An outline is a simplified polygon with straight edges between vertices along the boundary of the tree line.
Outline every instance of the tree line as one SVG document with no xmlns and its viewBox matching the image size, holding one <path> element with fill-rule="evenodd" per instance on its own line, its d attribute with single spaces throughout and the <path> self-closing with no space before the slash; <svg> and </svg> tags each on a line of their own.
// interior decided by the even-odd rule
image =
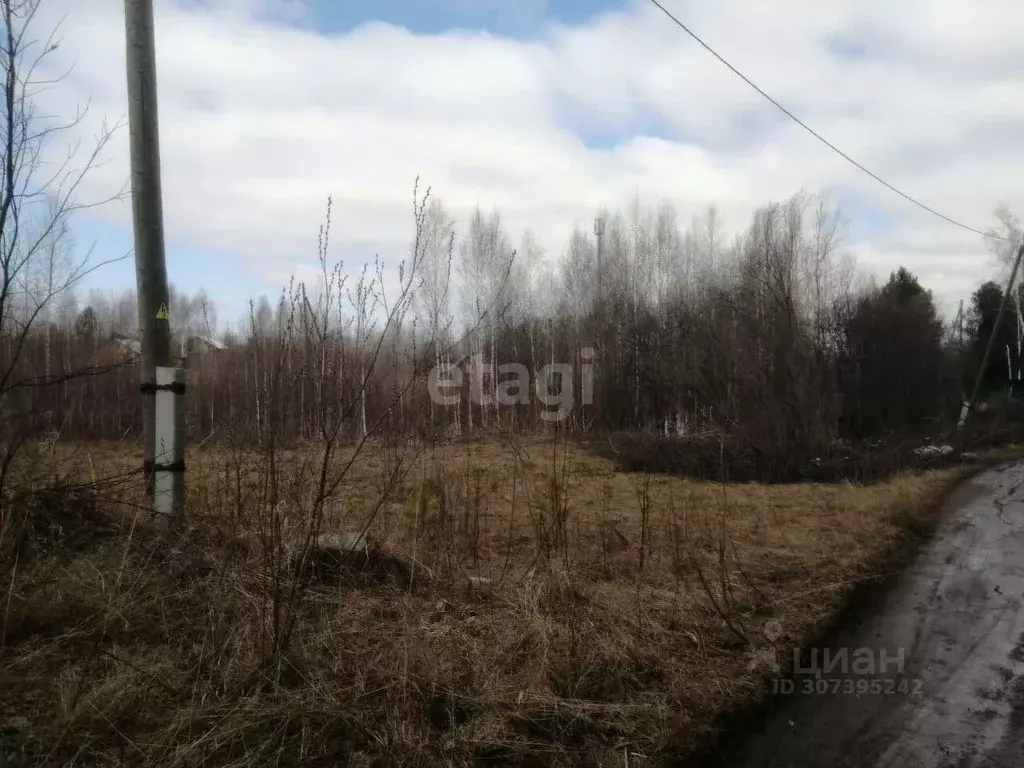
<svg viewBox="0 0 1024 768">
<path fill-rule="evenodd" d="M 798 445 L 813 450 L 841 437 L 857 439 L 891 433 L 920 433 L 956 414 L 994 324 L 1003 289 L 992 281 L 978 288 L 964 317 L 944 327 L 930 292 L 902 266 L 881 286 L 861 274 L 842 247 L 842 218 L 827 196 L 802 194 L 758 209 L 745 230 L 727 241 L 720 217 L 713 206 L 684 224 L 670 204 L 599 213 L 601 235 L 577 225 L 559 261 L 551 262 L 528 232 L 515 245 L 498 212 L 474 211 L 462 233 L 441 201 L 428 195 L 416 200 L 413 248 L 393 279 L 378 262 L 352 275 L 330 257 L 330 210 L 320 234 L 318 280 L 291 283 L 274 302 L 264 297 L 231 329 L 218 330 L 214 304 L 203 291 L 193 297 L 172 291 L 171 312 L 176 347 L 189 371 L 188 420 L 191 437 L 200 440 L 229 433 L 256 439 L 270 430 L 285 440 L 317 437 L 328 421 L 352 438 L 378 431 L 449 438 L 489 429 L 531 430 L 556 427 L 575 432 L 642 430 L 668 436 L 722 431 L 770 454 Z M 23 427 L 77 438 L 110 439 L 139 433 L 134 294 L 65 296 L 24 341 L 17 373 L 24 386 Z M 998 333 L 997 352 L 984 381 L 984 393 L 1011 392 L 1021 373 L 1021 319 L 1018 293 Z M 446 382 L 448 399 L 436 397 L 436 381 Z M 526 372 L 526 382 L 509 383 L 515 372 Z"/>
</svg>

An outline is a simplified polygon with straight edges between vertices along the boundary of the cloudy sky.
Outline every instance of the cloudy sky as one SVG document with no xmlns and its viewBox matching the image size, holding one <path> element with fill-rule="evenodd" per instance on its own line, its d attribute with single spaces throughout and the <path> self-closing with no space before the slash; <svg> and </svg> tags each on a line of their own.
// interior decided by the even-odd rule
<svg viewBox="0 0 1024 768">
<path fill-rule="evenodd" d="M 644 0 L 155 0 L 164 198 L 169 275 L 182 290 L 204 287 L 217 299 L 222 319 L 238 316 L 250 296 L 271 292 L 315 263 L 317 229 L 328 194 L 334 196 L 335 255 L 356 266 L 378 254 L 392 262 L 409 249 L 413 184 L 418 174 L 463 222 L 473 206 L 498 207 L 514 235 L 530 227 L 552 258 L 559 256 L 576 221 L 587 224 L 598 206 L 623 207 L 636 196 L 652 204 L 668 198 L 685 219 L 711 202 L 720 207 L 728 230 L 744 227 L 753 208 L 801 190 L 830 189 L 849 221 L 845 244 L 865 269 L 883 277 L 902 262 L 919 274 L 947 310 L 996 269 L 985 241 L 918 210 L 866 177 L 789 121 Z M 902 189 L 961 221 L 988 230 L 997 203 L 1024 210 L 1024 59 L 1024 4 L 1017 0 L 815 0 L 663 0 L 666 6 L 751 78 L 836 144 Z M 90 101 L 85 140 L 97 132 L 101 118 L 116 122 L 126 115 L 123 0 L 45 0 L 39 30 L 63 16 L 54 68 L 75 65 L 69 77 L 41 97 L 47 113 L 66 113 Z M 99 258 L 125 252 L 130 248 L 130 204 L 112 204 L 78 217 L 74 228 L 80 246 L 95 244 Z M 82 191 L 83 198 L 99 198 L 124 183 L 128 174 L 127 131 L 120 133 Z M 92 282 L 111 289 L 133 285 L 132 265 L 128 262 L 100 270 Z"/>
</svg>

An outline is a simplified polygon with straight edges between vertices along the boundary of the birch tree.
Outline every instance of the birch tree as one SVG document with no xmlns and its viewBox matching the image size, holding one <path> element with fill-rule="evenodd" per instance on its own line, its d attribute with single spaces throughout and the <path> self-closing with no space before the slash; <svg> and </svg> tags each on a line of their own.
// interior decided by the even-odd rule
<svg viewBox="0 0 1024 768">
<path fill-rule="evenodd" d="M 455 242 L 455 225 L 439 199 L 432 197 L 424 214 L 422 232 L 420 272 L 421 280 L 416 296 L 418 314 L 427 330 L 427 342 L 433 346 L 433 362 L 446 381 L 449 374 L 449 359 L 447 350 L 453 319 L 451 312 L 451 283 Z M 434 421 L 435 404 L 431 398 L 429 408 L 431 426 Z M 455 415 L 457 432 L 459 412 L 456 408 Z"/>
<path fill-rule="evenodd" d="M 511 303 L 510 272 L 513 265 L 515 254 L 502 227 L 499 213 L 495 210 L 486 217 L 478 207 L 471 217 L 467 237 L 460 245 L 459 275 L 463 283 L 462 310 L 465 326 L 469 332 L 470 353 L 474 361 L 480 360 L 479 369 L 473 372 L 473 382 L 477 385 L 476 398 L 480 401 L 482 426 L 487 427 L 487 405 L 493 406 L 494 419 L 498 418 L 496 391 L 497 379 L 497 330 Z M 472 397 L 468 412 L 469 428 L 472 429 Z M 484 367 L 490 375 L 485 380 Z M 489 378 L 489 392 L 484 391 L 488 385 Z"/>
<path fill-rule="evenodd" d="M 6 488 L 11 466 L 25 438 L 32 389 L 55 384 L 52 371 L 30 371 L 22 363 L 26 345 L 35 326 L 40 322 L 49 325 L 51 309 L 79 280 L 98 265 L 90 264 L 89 253 L 76 260 L 69 251 L 68 228 L 72 214 L 89 206 L 79 198 L 80 186 L 108 143 L 113 131 L 104 127 L 89 151 L 82 152 L 70 135 L 81 126 L 85 113 L 80 109 L 68 119 L 58 120 L 37 111 L 35 100 L 42 90 L 54 84 L 43 73 L 58 43 L 52 31 L 37 30 L 36 18 L 42 0 L 0 0 L 0 193 L 0 541 L 11 525 L 7 515 Z M 46 345 L 47 361 L 52 350 Z"/>
</svg>

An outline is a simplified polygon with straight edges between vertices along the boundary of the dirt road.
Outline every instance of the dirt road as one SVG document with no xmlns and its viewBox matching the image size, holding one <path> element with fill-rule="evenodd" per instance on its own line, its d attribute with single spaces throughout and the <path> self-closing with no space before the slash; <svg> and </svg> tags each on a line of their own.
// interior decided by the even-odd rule
<svg viewBox="0 0 1024 768">
<path fill-rule="evenodd" d="M 828 766 L 887 768 L 955 767 L 960 768 L 1020 768 L 1024 761 L 1024 463 L 984 471 L 953 495 L 944 522 L 910 567 L 872 611 L 829 641 L 829 648 L 812 649 L 803 660 L 791 694 L 781 690 L 771 714 L 753 733 L 747 733 L 719 764 L 726 766 L 793 768 Z"/>
</svg>

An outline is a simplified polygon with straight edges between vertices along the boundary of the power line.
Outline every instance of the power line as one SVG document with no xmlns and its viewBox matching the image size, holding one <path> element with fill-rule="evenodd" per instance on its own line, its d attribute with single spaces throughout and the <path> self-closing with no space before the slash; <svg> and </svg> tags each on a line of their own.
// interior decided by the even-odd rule
<svg viewBox="0 0 1024 768">
<path fill-rule="evenodd" d="M 897 188 L 867 168 L 821 135 L 757 85 L 705 42 L 677 17 L 670 12 L 659 0 L 649 0 L 655 6 L 694 40 L 763 97 L 818 140 L 847 161 L 882 185 L 916 206 L 949 223 L 975 234 L 1007 242 L 1014 242 L 1007 238 L 989 232 L 985 232 L 958 221 L 940 212 Z"/>
</svg>

